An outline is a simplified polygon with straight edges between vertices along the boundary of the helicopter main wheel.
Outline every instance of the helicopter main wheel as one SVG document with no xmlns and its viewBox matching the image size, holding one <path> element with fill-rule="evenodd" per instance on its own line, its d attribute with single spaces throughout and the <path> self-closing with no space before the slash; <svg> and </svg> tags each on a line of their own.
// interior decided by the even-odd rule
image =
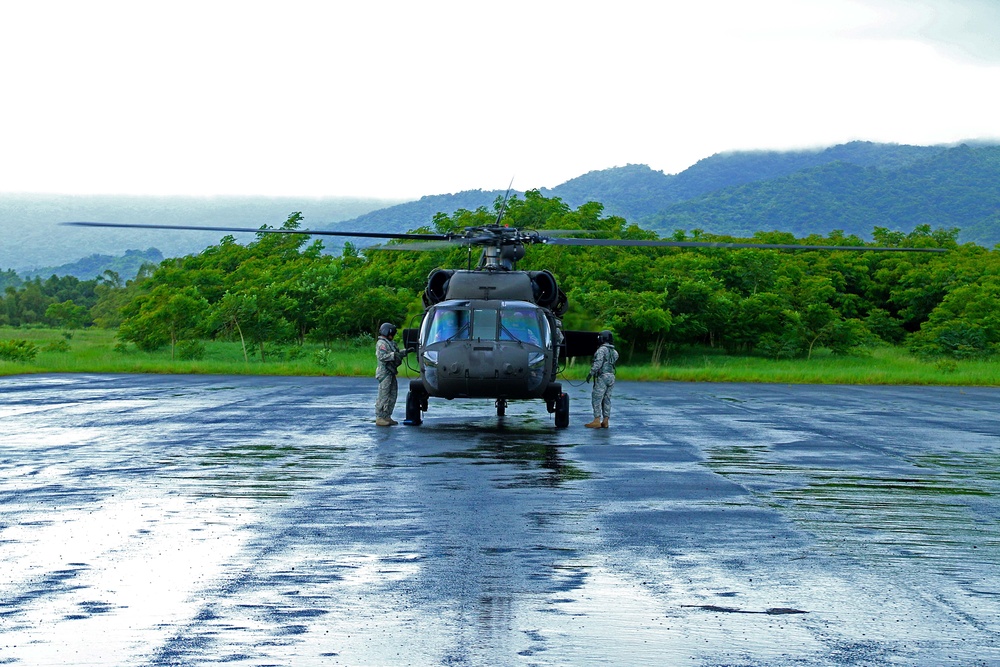
<svg viewBox="0 0 1000 667">
<path fill-rule="evenodd" d="M 561 393 L 556 400 L 555 417 L 555 428 L 566 428 L 569 424 L 569 396 L 565 393 Z"/>
<path fill-rule="evenodd" d="M 496 404 L 497 416 L 501 417 L 505 416 L 507 405 L 508 404 L 506 399 L 497 399 Z"/>
<path fill-rule="evenodd" d="M 422 406 L 421 396 L 416 392 L 411 389 L 407 394 L 404 424 L 408 425 L 419 426 L 422 422 L 421 410 Z"/>
</svg>

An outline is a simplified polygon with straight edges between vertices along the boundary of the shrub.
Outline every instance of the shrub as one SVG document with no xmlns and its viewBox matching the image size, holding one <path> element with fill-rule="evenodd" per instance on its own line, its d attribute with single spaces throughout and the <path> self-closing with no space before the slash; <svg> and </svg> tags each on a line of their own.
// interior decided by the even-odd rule
<svg viewBox="0 0 1000 667">
<path fill-rule="evenodd" d="M 320 367 L 326 367 L 332 363 L 332 350 L 325 348 L 316 352 L 313 356 L 313 362 Z"/>
<path fill-rule="evenodd" d="M 46 352 L 67 352 L 70 350 L 70 346 L 67 340 L 63 339 L 61 340 L 52 341 L 43 346 L 42 350 Z"/>
<path fill-rule="evenodd" d="M 825 343 L 832 353 L 838 355 L 852 354 L 860 348 L 876 346 L 880 338 L 870 331 L 863 321 L 853 318 L 834 322 L 826 338 Z"/>
<path fill-rule="evenodd" d="M 177 346 L 177 353 L 180 359 L 185 360 L 199 360 L 204 358 L 206 353 L 206 347 L 203 342 L 195 340 L 186 340 L 180 342 Z"/>
<path fill-rule="evenodd" d="M 0 359 L 15 362 L 29 362 L 35 359 L 39 350 L 38 346 L 33 343 L 26 340 L 10 340 L 6 341 L 0 341 Z"/>
<path fill-rule="evenodd" d="M 804 355 L 805 345 L 798 332 L 792 328 L 779 335 L 768 333 L 761 337 L 755 349 L 756 353 L 776 360 L 797 358 Z"/>
<path fill-rule="evenodd" d="M 910 338 L 910 349 L 915 355 L 923 357 L 944 356 L 956 359 L 966 359 L 983 358 L 995 352 L 995 348 L 989 340 L 986 331 L 976 324 L 962 321 L 950 321 L 936 327 L 926 327 Z"/>
<path fill-rule="evenodd" d="M 357 335 L 350 339 L 351 343 L 354 347 L 365 348 L 374 346 L 375 342 L 375 337 L 371 334 L 366 332 Z"/>
</svg>

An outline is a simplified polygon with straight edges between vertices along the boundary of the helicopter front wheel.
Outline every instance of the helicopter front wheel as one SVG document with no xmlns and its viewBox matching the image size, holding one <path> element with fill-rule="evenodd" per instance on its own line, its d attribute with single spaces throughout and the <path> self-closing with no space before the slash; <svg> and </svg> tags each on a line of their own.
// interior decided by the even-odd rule
<svg viewBox="0 0 1000 667">
<path fill-rule="evenodd" d="M 506 399 L 496 399 L 496 406 L 497 416 L 501 417 L 505 416 L 506 410 L 508 403 Z"/>
<path fill-rule="evenodd" d="M 404 424 L 418 426 L 422 423 L 422 418 L 421 411 L 422 405 L 421 396 L 416 392 L 411 389 L 407 394 Z"/>
<path fill-rule="evenodd" d="M 555 413 L 555 428 L 566 428 L 569 424 L 569 396 L 565 393 L 560 393 L 556 400 Z"/>
</svg>

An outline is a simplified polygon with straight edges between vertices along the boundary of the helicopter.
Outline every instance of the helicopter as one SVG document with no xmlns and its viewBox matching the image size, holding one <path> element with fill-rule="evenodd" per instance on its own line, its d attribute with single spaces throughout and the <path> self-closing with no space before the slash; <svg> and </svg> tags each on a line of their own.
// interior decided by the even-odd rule
<svg viewBox="0 0 1000 667">
<path fill-rule="evenodd" d="M 494 223 L 445 233 L 400 233 L 182 225 L 154 225 L 102 222 L 67 222 L 62 224 L 89 227 L 113 227 L 349 237 L 422 242 L 372 246 L 379 250 L 422 250 L 458 244 L 469 247 L 470 261 L 468 269 L 436 268 L 429 273 L 422 297 L 424 309 L 419 327 L 401 329 L 403 348 L 416 354 L 419 376 L 409 382 L 405 405 L 404 425 L 421 426 L 430 398 L 493 399 L 497 416 L 504 417 L 510 400 L 543 400 L 557 430 L 569 426 L 569 397 L 558 378 L 561 366 L 570 358 L 594 355 L 600 344 L 598 332 L 563 329 L 561 319 L 570 306 L 554 275 L 549 270 L 523 271 L 516 268 L 517 262 L 525 257 L 527 245 L 701 248 L 748 248 L 781 250 L 945 252 L 939 248 L 916 248 L 782 244 L 767 243 L 583 238 L 596 232 L 583 230 L 560 231 L 521 229 L 502 224 L 509 190 Z M 477 266 L 471 267 L 471 249 L 482 249 Z"/>
</svg>

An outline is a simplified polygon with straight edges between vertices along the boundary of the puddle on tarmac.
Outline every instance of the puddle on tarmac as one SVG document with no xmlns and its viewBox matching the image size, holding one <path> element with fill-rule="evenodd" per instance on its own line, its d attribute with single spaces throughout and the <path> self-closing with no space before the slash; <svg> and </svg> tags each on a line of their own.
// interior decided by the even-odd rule
<svg viewBox="0 0 1000 667">
<path fill-rule="evenodd" d="M 891 470 L 845 470 L 843 459 L 836 463 L 819 448 L 809 459 L 800 455 L 783 457 L 770 445 L 729 445 L 709 448 L 707 467 L 747 487 L 753 493 L 816 536 L 827 552 L 881 564 L 897 562 L 953 572 L 990 566 L 1000 567 L 1000 524 L 977 511 L 980 502 L 994 499 L 998 492 L 1000 455 L 983 452 L 915 455 L 908 463 L 894 463 Z"/>
</svg>

